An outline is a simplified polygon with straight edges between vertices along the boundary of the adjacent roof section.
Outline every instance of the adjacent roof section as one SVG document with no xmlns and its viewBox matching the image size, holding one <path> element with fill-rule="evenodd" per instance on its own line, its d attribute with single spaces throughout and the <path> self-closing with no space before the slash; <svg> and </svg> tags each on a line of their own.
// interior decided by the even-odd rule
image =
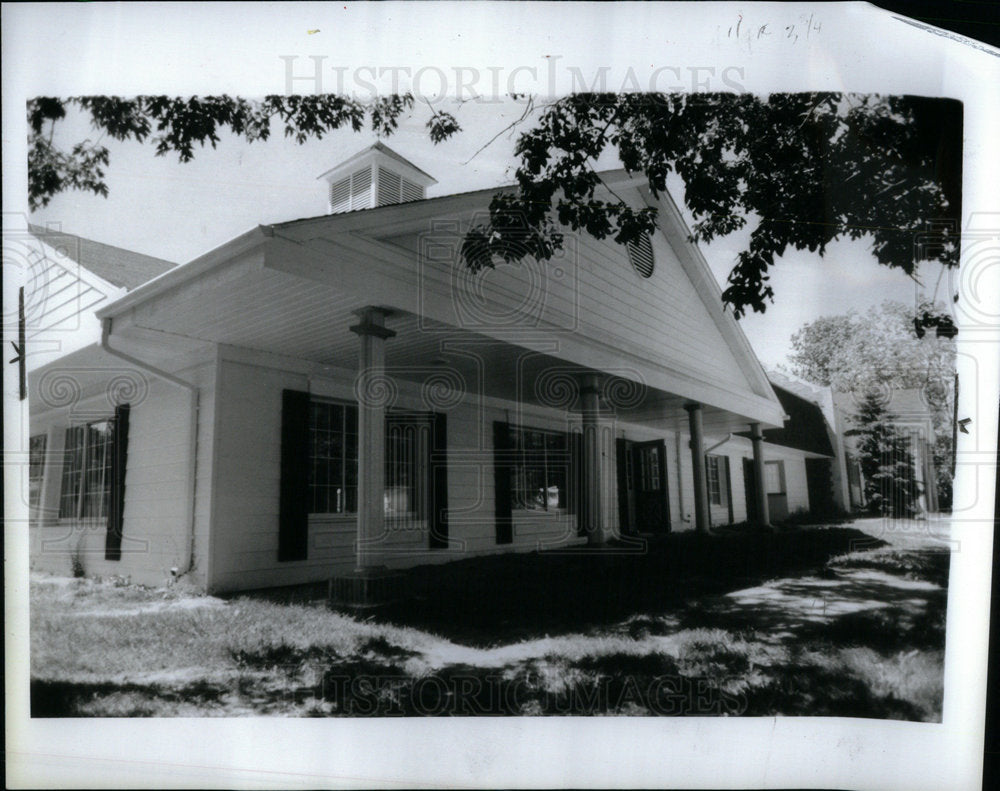
<svg viewBox="0 0 1000 791">
<path fill-rule="evenodd" d="M 174 263 L 165 260 L 67 233 L 60 230 L 29 224 L 29 232 L 41 241 L 65 254 L 70 259 L 114 286 L 131 290 L 159 275 L 176 267 Z"/>
<path fill-rule="evenodd" d="M 765 429 L 763 435 L 766 442 L 825 456 L 834 456 L 828 423 L 819 404 L 812 400 L 801 396 L 772 382 L 772 387 L 788 418 L 783 428 Z M 741 432 L 740 436 L 750 437 L 749 432 Z"/>
<path fill-rule="evenodd" d="M 897 427 L 904 426 L 919 427 L 924 429 L 927 436 L 933 439 L 935 433 L 933 412 L 928 404 L 927 395 L 921 388 L 892 388 L 887 386 L 880 391 L 874 393 Z M 854 422 L 854 417 L 858 412 L 864 396 L 853 392 L 833 391 L 834 404 L 842 420 L 849 425 Z"/>
</svg>

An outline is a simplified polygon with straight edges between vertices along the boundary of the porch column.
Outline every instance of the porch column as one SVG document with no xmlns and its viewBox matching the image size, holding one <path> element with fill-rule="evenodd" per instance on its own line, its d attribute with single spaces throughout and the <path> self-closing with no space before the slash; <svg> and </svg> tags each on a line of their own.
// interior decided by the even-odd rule
<svg viewBox="0 0 1000 791">
<path fill-rule="evenodd" d="M 759 423 L 750 423 L 753 454 L 753 460 L 757 507 L 759 524 L 766 527 L 770 526 L 763 448 L 763 437 Z"/>
<path fill-rule="evenodd" d="M 589 546 L 602 544 L 605 538 L 601 498 L 602 478 L 602 460 L 600 444 L 599 413 L 599 377 L 595 374 L 587 374 L 580 378 L 580 392 L 583 432 L 583 477 L 585 488 L 582 499 L 583 516 Z"/>
<path fill-rule="evenodd" d="M 363 571 L 373 566 L 374 545 L 384 533 L 385 449 L 385 341 L 397 333 L 385 327 L 385 320 L 392 312 L 376 307 L 368 307 L 360 312 L 360 323 L 349 328 L 360 337 L 359 372 L 355 387 L 358 398 L 358 496 L 356 570 Z"/>
<path fill-rule="evenodd" d="M 705 459 L 702 414 L 702 406 L 699 402 L 684 405 L 689 414 L 689 427 L 691 438 L 691 448 L 693 472 L 696 527 L 698 532 L 707 532 L 709 524 L 709 508 Z"/>
</svg>

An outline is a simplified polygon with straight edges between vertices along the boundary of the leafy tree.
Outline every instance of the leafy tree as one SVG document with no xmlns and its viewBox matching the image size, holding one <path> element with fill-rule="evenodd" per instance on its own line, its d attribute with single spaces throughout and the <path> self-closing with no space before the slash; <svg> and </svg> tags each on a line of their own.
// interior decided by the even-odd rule
<svg viewBox="0 0 1000 791">
<path fill-rule="evenodd" d="M 910 450 L 908 439 L 894 425 L 896 417 L 886 411 L 878 397 L 870 394 L 864 398 L 854 419 L 856 427 L 850 433 L 858 438 L 857 445 L 860 463 L 865 483 L 865 493 L 869 509 L 876 514 L 900 517 L 913 516 L 917 510 L 917 499 L 921 493 L 916 477 L 913 455 Z"/>
<path fill-rule="evenodd" d="M 914 248 L 914 235 L 927 232 L 929 222 L 958 218 L 960 186 L 947 174 L 959 172 L 962 105 L 948 100 L 825 93 L 778 94 L 762 97 L 743 94 L 579 94 L 537 104 L 529 98 L 523 115 L 510 128 L 522 127 L 516 142 L 516 189 L 495 194 L 488 222 L 470 231 L 462 248 L 467 265 L 477 269 L 530 256 L 546 261 L 564 245 L 561 225 L 625 244 L 653 231 L 658 217 L 655 207 L 633 207 L 603 185 L 593 163 L 605 152 L 614 152 L 627 170 L 645 176 L 655 197 L 665 193 L 667 175 L 676 171 L 685 184 L 685 201 L 694 218 L 693 239 L 707 241 L 755 222 L 747 250 L 740 252 L 722 297 L 738 318 L 751 308 L 762 313 L 774 295 L 767 270 L 789 248 L 823 254 L 829 243 L 840 238 L 871 238 L 875 260 L 913 275 L 920 260 L 935 260 L 948 267 L 958 265 L 957 225 L 941 224 L 933 244 Z M 381 98 L 368 106 L 339 95 L 268 96 L 258 101 L 227 97 L 173 98 L 166 96 L 43 98 L 28 102 L 30 206 L 41 206 L 62 189 L 84 189 L 106 196 L 103 174 L 109 160 L 108 149 L 87 140 L 64 152 L 53 147 L 51 131 L 70 104 L 90 115 L 92 126 L 118 140 L 154 141 L 158 156 L 175 151 L 183 162 L 193 158 L 195 144 L 216 146 L 222 128 L 248 141 L 267 139 L 274 124 L 299 143 L 345 126 L 360 132 L 366 121 L 381 135 L 390 135 L 415 102 L 410 95 Z M 428 132 L 435 144 L 461 130 L 455 117 L 429 106 Z"/>
<path fill-rule="evenodd" d="M 839 390 L 860 393 L 879 387 L 910 388 L 923 389 L 933 409 L 949 421 L 953 377 L 957 360 L 954 338 L 928 333 L 918 339 L 911 330 L 914 314 L 931 310 L 943 313 L 943 305 L 920 304 L 915 308 L 896 301 L 886 300 L 878 309 L 861 314 L 853 310 L 841 315 L 821 317 L 805 325 L 791 337 L 792 352 L 789 356 L 791 372 L 807 380 Z"/>
<path fill-rule="evenodd" d="M 412 94 L 385 96 L 368 104 L 343 96 L 327 94 L 321 95 L 270 95 L 259 101 L 223 96 L 190 97 L 140 96 L 132 98 L 93 96 L 63 98 L 41 97 L 28 101 L 29 151 L 29 207 L 34 210 L 47 205 L 53 196 L 67 189 L 87 190 L 106 197 L 109 193 L 104 180 L 104 167 L 110 163 L 108 148 L 88 140 L 75 145 L 69 152 L 57 150 L 52 142 L 55 125 L 66 117 L 67 104 L 88 113 L 93 127 L 119 141 L 154 142 L 157 157 L 176 152 L 181 163 L 194 159 L 196 145 L 216 147 L 220 140 L 219 133 L 226 130 L 248 142 L 269 139 L 274 124 L 283 127 L 284 135 L 300 144 L 346 126 L 359 133 L 368 124 L 378 135 L 387 136 L 396 131 L 401 116 L 415 106 Z M 441 142 L 462 129 L 451 114 L 433 109 L 426 125 L 432 141 Z"/>
<path fill-rule="evenodd" d="M 940 504 L 950 508 L 953 403 L 956 360 L 955 342 L 950 333 L 927 332 L 918 338 L 911 329 L 914 316 L 930 313 L 945 314 L 942 304 L 922 304 L 914 308 L 895 301 L 884 301 L 879 309 L 862 314 L 854 311 L 839 315 L 822 317 L 805 325 L 791 337 L 793 352 L 789 355 L 790 371 L 801 378 L 845 392 L 860 394 L 876 389 L 895 389 L 912 388 L 921 390 L 930 409 L 936 437 L 933 450 Z"/>
</svg>

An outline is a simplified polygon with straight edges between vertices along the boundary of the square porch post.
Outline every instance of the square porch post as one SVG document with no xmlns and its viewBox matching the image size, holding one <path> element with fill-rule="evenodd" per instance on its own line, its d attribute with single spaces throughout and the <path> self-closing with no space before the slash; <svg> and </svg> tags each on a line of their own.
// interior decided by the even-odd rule
<svg viewBox="0 0 1000 791">
<path fill-rule="evenodd" d="M 755 422 L 750 424 L 753 453 L 753 460 L 758 519 L 760 525 L 766 527 L 770 526 L 768 501 L 765 474 L 765 462 L 763 452 L 763 437 L 759 423 Z"/>
<path fill-rule="evenodd" d="M 702 410 L 702 405 L 698 403 L 691 403 L 684 406 L 689 415 L 689 427 L 691 438 L 691 448 L 693 472 L 696 528 L 698 532 L 707 533 L 709 524 L 709 509 L 704 444 Z"/>
<path fill-rule="evenodd" d="M 358 403 L 358 496 L 356 562 L 356 571 L 363 571 L 374 566 L 374 546 L 383 536 L 385 524 L 384 492 L 385 488 L 385 407 L 394 390 L 385 373 L 385 341 L 397 333 L 385 327 L 385 320 L 392 312 L 376 307 L 369 307 L 360 312 L 361 322 L 349 329 L 360 337 L 359 371 L 355 386 Z"/>
</svg>

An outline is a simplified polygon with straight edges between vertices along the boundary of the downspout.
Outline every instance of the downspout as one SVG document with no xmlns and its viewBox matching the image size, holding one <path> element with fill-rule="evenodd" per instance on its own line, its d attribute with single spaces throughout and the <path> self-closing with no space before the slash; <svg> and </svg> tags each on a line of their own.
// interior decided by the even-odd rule
<svg viewBox="0 0 1000 791">
<path fill-rule="evenodd" d="M 186 552 L 186 559 L 181 569 L 170 569 L 175 579 L 190 572 L 193 567 L 195 558 L 195 516 L 196 458 L 198 437 L 199 397 L 199 388 L 195 385 L 110 346 L 109 342 L 112 326 L 112 319 L 108 316 L 102 320 L 101 348 L 104 352 L 188 392 L 190 401 L 190 412 L 187 490 L 188 510 Z"/>
</svg>

